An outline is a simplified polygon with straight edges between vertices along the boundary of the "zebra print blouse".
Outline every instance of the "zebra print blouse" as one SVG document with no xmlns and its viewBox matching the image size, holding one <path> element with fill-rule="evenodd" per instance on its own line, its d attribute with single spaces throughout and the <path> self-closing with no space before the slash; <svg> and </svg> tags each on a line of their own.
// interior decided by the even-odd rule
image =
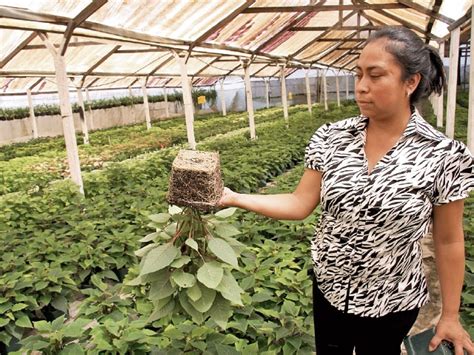
<svg viewBox="0 0 474 355">
<path fill-rule="evenodd" d="M 399 142 L 377 163 L 370 175 L 364 150 L 365 137 L 368 117 L 360 116 L 321 126 L 310 140 L 305 152 L 305 168 L 322 171 L 321 196 L 322 213 L 311 245 L 312 257 L 318 286 L 329 302 L 339 310 L 360 316 L 380 317 L 389 313 L 413 309 L 423 305 L 430 300 L 422 267 L 422 253 L 420 240 L 428 231 L 431 225 L 433 206 L 468 197 L 470 191 L 474 186 L 473 157 L 465 145 L 449 138 L 432 128 L 415 109 Z"/>
</svg>

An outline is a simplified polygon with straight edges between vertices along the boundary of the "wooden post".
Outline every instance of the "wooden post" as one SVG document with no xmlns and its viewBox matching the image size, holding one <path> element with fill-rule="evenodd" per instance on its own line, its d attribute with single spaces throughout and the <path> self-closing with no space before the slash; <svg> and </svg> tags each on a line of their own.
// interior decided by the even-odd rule
<svg viewBox="0 0 474 355">
<path fill-rule="evenodd" d="M 86 97 L 86 101 L 88 102 L 89 106 L 89 116 L 90 120 L 89 121 L 90 125 L 89 125 L 91 130 L 95 129 L 94 128 L 94 123 L 93 112 L 90 98 L 89 93 L 89 92 L 88 88 L 85 89 Z"/>
<path fill-rule="evenodd" d="M 225 116 L 226 116 L 226 103 L 225 98 L 224 85 L 224 78 L 223 78 L 219 81 L 220 83 L 220 91 L 221 103 L 222 115 Z"/>
<path fill-rule="evenodd" d="M 269 83 L 270 78 L 264 78 L 265 88 L 266 106 L 267 110 L 270 106 L 270 100 Z"/>
<path fill-rule="evenodd" d="M 168 88 L 164 87 L 164 94 L 165 110 L 165 114 L 166 118 L 169 118 L 170 116 L 168 102 L 167 89 Z"/>
<path fill-rule="evenodd" d="M 315 102 L 318 103 L 319 101 L 320 90 L 319 86 L 320 84 L 318 80 L 319 70 L 316 70 L 315 81 Z"/>
<path fill-rule="evenodd" d="M 455 122 L 456 96 L 457 87 L 458 65 L 459 51 L 460 31 L 460 27 L 458 27 L 451 32 L 450 45 L 450 62 L 448 84 L 447 104 L 446 125 L 446 135 L 450 138 L 454 138 Z"/>
<path fill-rule="evenodd" d="M 80 119 L 83 135 L 83 140 L 84 144 L 89 144 L 89 140 L 88 129 L 86 120 L 85 109 L 82 92 L 81 88 L 77 88 L 77 94 L 78 102 L 80 109 L 79 113 Z"/>
<path fill-rule="evenodd" d="M 340 105 L 340 101 L 339 84 L 338 73 L 336 73 L 335 79 L 336 87 L 336 91 L 337 103 L 338 107 L 342 106 Z"/>
<path fill-rule="evenodd" d="M 183 102 L 185 114 L 186 127 L 187 133 L 188 142 L 190 149 L 195 150 L 196 148 L 196 143 L 194 133 L 194 129 L 193 125 L 194 121 L 194 112 L 191 91 L 191 87 L 187 72 L 186 61 L 184 56 L 179 56 L 176 52 L 172 52 L 178 62 L 180 67 L 181 77 L 182 90 L 183 94 Z"/>
<path fill-rule="evenodd" d="M 128 86 L 128 92 L 130 97 L 133 97 L 132 88 L 131 86 Z"/>
<path fill-rule="evenodd" d="M 437 121 L 437 127 L 441 128 L 442 126 L 443 128 L 444 112 L 444 90 L 445 89 L 441 88 L 441 94 L 438 96 L 437 101 L 437 107 L 436 111 Z M 442 61 L 444 59 L 445 47 L 445 43 L 444 41 L 440 43 L 439 52 Z"/>
<path fill-rule="evenodd" d="M 248 115 L 249 119 L 250 137 L 252 140 L 256 140 L 256 134 L 254 116 L 253 99 L 251 87 L 250 76 L 250 65 L 248 61 L 243 61 L 244 73 L 244 77 L 246 97 Z"/>
<path fill-rule="evenodd" d="M 151 122 L 149 105 L 148 100 L 146 85 L 146 80 L 147 82 L 146 78 L 142 83 L 142 89 L 144 106 L 145 116 L 147 130 L 149 130 L 151 127 Z"/>
<path fill-rule="evenodd" d="M 474 62 L 473 64 L 474 52 L 473 46 L 474 40 L 474 4 L 471 8 L 471 22 L 470 57 L 471 59 L 469 75 L 469 95 L 468 112 L 467 145 L 469 150 L 474 154 L 474 92 Z"/>
<path fill-rule="evenodd" d="M 84 194 L 83 183 L 80 168 L 80 164 L 73 117 L 72 109 L 69 97 L 68 80 L 66 69 L 65 57 L 57 53 L 54 57 L 54 61 L 56 73 L 56 80 L 58 87 L 58 91 L 62 121 L 66 146 L 68 162 L 72 181 L 77 184 L 81 193 Z"/>
<path fill-rule="evenodd" d="M 328 109 L 327 90 L 326 72 L 327 71 L 323 71 L 322 78 L 323 93 L 324 101 L 324 105 L 326 112 Z"/>
<path fill-rule="evenodd" d="M 346 100 L 349 100 L 349 77 L 346 73 L 345 78 L 346 94 Z"/>
<path fill-rule="evenodd" d="M 27 89 L 27 93 L 29 108 L 30 119 L 32 127 L 32 135 L 34 139 L 38 138 L 38 132 L 37 121 L 35 116 L 33 103 L 31 91 L 30 89 Z"/>
<path fill-rule="evenodd" d="M 283 108 L 284 118 L 288 125 L 288 110 L 287 93 L 286 89 L 285 70 L 285 66 L 281 66 L 280 72 L 281 88 L 281 96 Z"/>
<path fill-rule="evenodd" d="M 310 87 L 309 78 L 309 73 L 310 69 L 307 69 L 305 75 L 306 92 L 307 100 L 308 110 L 311 116 L 312 112 L 312 104 Z"/>
</svg>

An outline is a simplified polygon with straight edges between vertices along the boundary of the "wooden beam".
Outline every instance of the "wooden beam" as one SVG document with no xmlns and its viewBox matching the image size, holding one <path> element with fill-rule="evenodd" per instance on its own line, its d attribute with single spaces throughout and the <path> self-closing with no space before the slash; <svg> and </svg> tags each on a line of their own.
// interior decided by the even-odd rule
<svg viewBox="0 0 474 355">
<path fill-rule="evenodd" d="M 37 36 L 37 32 L 33 32 L 25 39 L 11 52 L 0 62 L 0 68 L 2 68 L 14 57 L 22 50 L 26 47 L 28 43 L 29 43 Z"/>
<path fill-rule="evenodd" d="M 190 149 L 195 150 L 196 148 L 196 144 L 194 132 L 194 113 L 192 97 L 191 92 L 191 88 L 188 76 L 185 57 L 179 56 L 176 52 L 172 52 L 180 67 L 181 71 L 181 80 L 183 95 L 183 102 L 185 113 L 185 117 L 187 134 L 188 142 Z"/>
<path fill-rule="evenodd" d="M 80 47 L 87 46 L 100 45 L 104 45 L 104 43 L 103 42 L 91 41 L 84 41 L 82 42 L 76 42 L 70 43 L 69 42 L 68 47 Z M 36 45 L 28 45 L 23 48 L 25 50 L 31 50 L 42 49 L 46 48 L 46 46 L 42 44 L 38 44 Z M 61 47 L 60 46 L 56 44 L 53 45 L 57 48 Z"/>
<path fill-rule="evenodd" d="M 173 60 L 173 55 L 171 55 L 161 63 L 155 67 L 151 72 L 150 70 L 149 76 L 153 76 L 159 69 L 163 67 L 167 64 L 172 60 Z"/>
<path fill-rule="evenodd" d="M 474 152 L 474 67 L 473 63 L 474 53 L 474 4 L 471 8 L 471 20 L 470 43 L 470 55 L 471 61 L 469 75 L 469 82 L 471 83 L 469 86 L 468 103 L 469 101 L 468 110 L 468 116 L 467 139 L 467 143 L 468 149 L 472 152 Z"/>
<path fill-rule="evenodd" d="M 406 21 L 406 20 L 394 15 L 383 10 L 373 10 L 376 12 L 399 23 L 404 26 L 409 28 L 410 29 L 417 31 L 423 34 L 427 37 L 436 40 L 440 40 L 440 38 L 433 34 L 428 32 L 424 29 L 410 22 Z"/>
<path fill-rule="evenodd" d="M 28 88 L 31 90 L 32 90 L 38 85 L 46 78 L 42 77 L 40 78 Z"/>
<path fill-rule="evenodd" d="M 386 4 L 363 4 L 341 5 L 316 5 L 294 6 L 279 6 L 257 7 L 250 7 L 242 12 L 248 14 L 264 13 L 299 12 L 312 12 L 335 11 L 343 11 L 366 10 L 389 9 L 403 9 L 407 6 L 402 4 L 396 3 L 388 3 Z"/>
<path fill-rule="evenodd" d="M 295 52 L 290 55 L 291 58 L 295 57 L 302 52 L 312 45 L 317 42 L 325 36 L 330 33 L 330 30 L 328 30 L 322 33 L 322 34 L 306 44 L 299 49 Z M 352 17 L 355 13 L 356 12 L 351 12 L 343 18 L 343 21 L 345 21 L 349 18 Z"/>
<path fill-rule="evenodd" d="M 426 27 L 426 31 L 427 33 L 431 33 L 432 32 L 432 28 L 434 24 L 435 18 L 434 16 L 430 16 L 428 23 Z M 439 14 L 439 12 L 442 2 L 442 0 L 435 0 L 433 7 L 433 12 Z M 425 43 L 428 44 L 430 40 L 428 37 L 425 39 Z"/>
<path fill-rule="evenodd" d="M 448 30 L 451 31 L 460 26 L 471 19 L 471 9 L 469 8 L 464 15 L 453 23 L 448 27 Z M 471 21 L 471 25 L 472 27 L 472 23 Z"/>
<path fill-rule="evenodd" d="M 450 138 L 454 138 L 455 122 L 456 98 L 457 87 L 458 71 L 459 44 L 460 34 L 460 28 L 458 27 L 451 32 L 450 49 L 449 73 L 448 80 L 447 106 L 446 123 L 446 135 Z"/>
<path fill-rule="evenodd" d="M 399 3 L 403 4 L 412 9 L 418 12 L 445 23 L 449 25 L 454 24 L 455 20 L 439 13 L 439 11 L 427 8 L 417 3 L 416 3 L 412 0 L 398 0 Z"/>
<path fill-rule="evenodd" d="M 229 14 L 219 20 L 217 23 L 207 30 L 201 35 L 193 42 L 192 47 L 199 45 L 199 43 L 207 39 L 211 35 L 219 29 L 224 27 L 232 21 L 241 13 L 253 4 L 255 3 L 255 0 L 246 0 L 243 4 Z"/>
<path fill-rule="evenodd" d="M 381 28 L 385 26 L 374 26 L 368 25 L 366 26 L 345 26 L 337 27 L 337 30 L 346 31 L 364 31 L 380 29 Z M 333 26 L 318 26 L 304 27 L 300 27 L 296 26 L 298 27 L 292 27 L 288 30 L 293 31 L 324 31 L 328 30 L 333 29 Z"/>
<path fill-rule="evenodd" d="M 108 1 L 106 0 L 93 0 L 90 4 L 83 9 L 78 15 L 68 22 L 67 28 L 64 34 L 64 37 L 61 43 L 60 51 L 60 55 L 64 56 L 73 33 L 74 29 L 79 26 L 89 17 L 100 8 Z"/>
<path fill-rule="evenodd" d="M 250 136 L 251 140 L 256 140 L 256 134 L 254 116 L 253 98 L 251 86 L 249 67 L 250 67 L 250 61 L 246 60 L 248 61 L 243 61 L 242 65 L 244 69 L 244 76 L 245 88 L 247 108 L 249 123 L 250 132 Z"/>
<path fill-rule="evenodd" d="M 82 79 L 81 86 L 82 86 L 84 81 L 87 76 L 91 74 L 94 70 L 104 62 L 118 50 L 121 46 L 122 45 L 117 45 L 110 51 L 101 58 L 87 70 L 84 74 Z"/>
<path fill-rule="evenodd" d="M 31 89 L 27 89 L 27 95 L 29 110 L 30 119 L 32 127 L 32 133 L 33 139 L 39 138 L 38 137 L 38 130 L 37 121 L 35 116 L 33 102 L 32 98 Z"/>
</svg>

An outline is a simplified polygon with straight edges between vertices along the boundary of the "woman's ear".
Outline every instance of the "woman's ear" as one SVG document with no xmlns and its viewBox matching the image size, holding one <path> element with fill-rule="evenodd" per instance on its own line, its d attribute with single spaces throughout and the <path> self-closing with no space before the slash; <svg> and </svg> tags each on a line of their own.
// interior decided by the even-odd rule
<svg viewBox="0 0 474 355">
<path fill-rule="evenodd" d="M 416 89 L 421 79 L 421 75 L 420 73 L 416 73 L 409 78 L 407 79 L 406 83 L 408 94 L 409 97 Z"/>
</svg>

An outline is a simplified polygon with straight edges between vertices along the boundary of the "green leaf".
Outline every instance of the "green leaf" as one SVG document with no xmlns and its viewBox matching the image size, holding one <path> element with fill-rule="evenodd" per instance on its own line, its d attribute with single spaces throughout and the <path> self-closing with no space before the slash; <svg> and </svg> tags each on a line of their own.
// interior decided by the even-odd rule
<svg viewBox="0 0 474 355">
<path fill-rule="evenodd" d="M 197 279 L 203 284 L 209 288 L 214 289 L 218 286 L 221 281 L 223 277 L 224 272 L 221 263 L 214 261 L 210 261 L 212 262 L 205 263 L 198 269 L 197 274 Z"/>
<path fill-rule="evenodd" d="M 219 291 L 224 298 L 234 303 L 235 304 L 243 306 L 240 294 L 244 292 L 239 286 L 233 276 L 230 272 L 226 270 L 223 275 L 222 280 L 216 289 Z"/>
<path fill-rule="evenodd" d="M 208 247 L 210 251 L 220 259 L 225 262 L 237 268 L 238 268 L 238 264 L 237 257 L 234 251 L 230 245 L 224 240 L 219 238 L 212 238 L 208 243 Z"/>
<path fill-rule="evenodd" d="M 139 240 L 139 241 L 143 243 L 146 242 L 153 241 L 158 235 L 158 233 L 156 232 L 152 232 L 154 233 L 151 233 L 144 237 Z"/>
<path fill-rule="evenodd" d="M 198 245 L 196 241 L 194 239 L 188 238 L 185 242 L 186 246 L 187 245 L 196 251 L 198 251 Z"/>
<path fill-rule="evenodd" d="M 230 237 L 235 236 L 241 234 L 241 232 L 236 228 L 232 225 L 228 224 L 218 224 L 215 229 L 215 233 L 220 236 L 224 238 L 226 237 Z"/>
<path fill-rule="evenodd" d="M 24 328 L 33 328 L 33 326 L 28 316 L 24 315 L 22 316 L 16 320 L 15 324 L 19 327 Z"/>
<path fill-rule="evenodd" d="M 228 319 L 232 316 L 233 312 L 231 308 L 230 302 L 222 297 L 219 293 L 216 297 L 212 306 L 209 310 L 208 313 L 212 320 L 220 327 L 224 330 L 227 328 Z"/>
<path fill-rule="evenodd" d="M 58 317 L 51 322 L 52 331 L 58 331 L 64 324 L 65 320 L 65 316 L 63 315 L 62 315 Z"/>
<path fill-rule="evenodd" d="M 194 308 L 198 311 L 202 313 L 204 313 L 208 311 L 211 307 L 213 303 L 216 296 L 216 291 L 208 288 L 204 286 L 201 287 L 202 296 L 196 301 L 194 301 L 190 299 L 189 301 Z"/>
<path fill-rule="evenodd" d="M 63 313 L 67 313 L 68 311 L 68 304 L 67 300 L 64 296 L 60 295 L 58 295 L 51 303 L 51 304 L 54 308 L 63 312 Z"/>
<path fill-rule="evenodd" d="M 187 288 L 191 287 L 196 283 L 196 279 L 194 275 L 185 272 L 179 269 L 173 272 L 171 276 L 172 280 L 179 286 L 183 288 Z"/>
<path fill-rule="evenodd" d="M 85 352 L 83 348 L 78 344 L 74 343 L 75 344 L 69 344 L 64 347 L 58 354 L 59 355 L 80 355 L 85 354 Z"/>
<path fill-rule="evenodd" d="M 175 205 L 170 205 L 168 209 L 168 213 L 171 215 L 177 214 L 182 212 L 183 210 L 179 207 Z"/>
<path fill-rule="evenodd" d="M 52 329 L 51 324 L 46 321 L 42 320 L 43 321 L 39 321 L 33 322 L 33 324 L 35 329 L 42 333 L 48 333 L 52 332 Z"/>
<path fill-rule="evenodd" d="M 149 219 L 156 223 L 163 224 L 167 223 L 171 216 L 167 213 L 160 213 L 158 214 L 149 215 L 148 217 Z"/>
<path fill-rule="evenodd" d="M 235 348 L 228 345 L 220 344 L 216 344 L 215 346 L 217 354 L 222 355 L 238 355 L 240 354 Z"/>
<path fill-rule="evenodd" d="M 134 254 L 139 257 L 143 257 L 152 249 L 156 247 L 156 244 L 149 244 L 135 251 Z"/>
<path fill-rule="evenodd" d="M 14 305 L 13 306 L 11 309 L 12 312 L 14 312 L 24 309 L 28 307 L 28 305 L 24 303 L 18 303 Z"/>
<path fill-rule="evenodd" d="M 168 315 L 174 310 L 175 306 L 175 302 L 172 298 L 167 304 L 160 308 L 154 311 L 149 317 L 147 321 L 147 322 L 151 323 L 152 322 L 160 319 Z"/>
<path fill-rule="evenodd" d="M 185 265 L 191 262 L 191 258 L 188 256 L 186 255 L 179 258 L 172 262 L 170 266 L 174 268 L 180 268 Z"/>
<path fill-rule="evenodd" d="M 179 295 L 179 298 L 180 304 L 185 311 L 191 316 L 193 320 L 196 324 L 200 324 L 204 322 L 204 318 L 203 314 L 195 309 L 190 303 L 185 293 L 182 291 Z"/>
<path fill-rule="evenodd" d="M 190 300 L 195 301 L 197 301 L 202 295 L 202 293 L 198 282 L 196 282 L 192 287 L 187 289 L 186 292 Z"/>
<path fill-rule="evenodd" d="M 171 263 L 180 253 L 179 251 L 174 245 L 167 243 L 151 250 L 145 257 L 143 266 L 141 270 L 140 275 L 145 275 L 153 272 L 158 271 L 170 265 Z"/>
<path fill-rule="evenodd" d="M 138 286 L 144 284 L 144 282 L 141 277 L 142 276 L 138 276 L 133 279 L 124 283 L 124 285 L 129 286 Z"/>
<path fill-rule="evenodd" d="M 6 318 L 0 318 L 0 328 L 3 327 L 10 322 L 10 320 Z"/>
<path fill-rule="evenodd" d="M 224 219 L 229 217 L 233 215 L 236 212 L 237 208 L 233 207 L 229 208 L 227 208 L 222 210 L 215 213 L 214 216 Z"/>
<path fill-rule="evenodd" d="M 169 279 L 169 273 L 166 273 L 163 277 L 152 282 L 150 287 L 149 296 L 150 300 L 155 301 L 163 299 L 173 294 L 176 289 L 174 288 Z"/>
</svg>

